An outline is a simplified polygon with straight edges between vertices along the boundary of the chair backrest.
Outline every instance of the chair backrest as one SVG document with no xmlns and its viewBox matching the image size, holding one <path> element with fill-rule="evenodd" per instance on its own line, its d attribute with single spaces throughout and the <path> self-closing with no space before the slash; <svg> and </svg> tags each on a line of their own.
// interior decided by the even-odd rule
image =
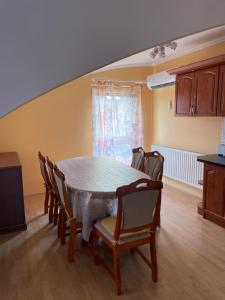
<svg viewBox="0 0 225 300">
<path fill-rule="evenodd" d="M 120 234 L 124 233 L 135 232 L 146 229 L 155 230 L 157 226 L 158 219 L 160 215 L 161 190 L 163 186 L 162 181 L 153 181 L 145 178 L 139 180 L 128 185 L 124 186 L 118 188 L 116 193 L 118 198 L 118 207 L 116 225 L 114 237 L 118 241 Z"/>
<path fill-rule="evenodd" d="M 71 218 L 73 218 L 73 212 L 71 204 L 68 198 L 67 189 L 65 183 L 65 178 L 64 174 L 60 171 L 56 165 L 54 165 L 53 170 L 54 170 L 53 174 L 55 182 L 56 188 L 56 194 L 58 198 L 60 200 L 64 207 L 68 217 Z"/>
<path fill-rule="evenodd" d="M 143 148 L 141 147 L 136 148 L 132 149 L 132 160 L 131 167 L 132 167 L 138 170 L 143 171 L 144 161 L 144 155 L 145 153 Z"/>
<path fill-rule="evenodd" d="M 46 167 L 49 175 L 49 179 L 51 184 L 52 190 L 54 191 L 55 195 L 57 194 L 56 190 L 57 190 L 56 184 L 54 176 L 54 165 L 51 160 L 50 160 L 48 156 L 46 158 Z"/>
<path fill-rule="evenodd" d="M 54 183 L 55 181 L 53 171 L 54 173 L 53 168 L 54 170 L 54 165 L 51 160 L 50 160 L 48 156 L 46 158 L 46 167 L 49 175 L 49 179 L 53 188 L 54 188 Z"/>
<path fill-rule="evenodd" d="M 163 170 L 164 161 L 164 157 L 157 151 L 152 151 L 154 152 L 149 152 L 145 153 L 144 166 L 144 172 L 149 175 L 152 180 L 162 180 Z"/>
<path fill-rule="evenodd" d="M 38 156 L 39 160 L 41 173 L 44 181 L 45 186 L 47 187 L 50 191 L 52 187 L 51 188 L 51 183 L 50 181 L 48 172 L 46 166 L 46 161 L 45 157 L 40 153 L 42 152 L 38 152 Z"/>
</svg>

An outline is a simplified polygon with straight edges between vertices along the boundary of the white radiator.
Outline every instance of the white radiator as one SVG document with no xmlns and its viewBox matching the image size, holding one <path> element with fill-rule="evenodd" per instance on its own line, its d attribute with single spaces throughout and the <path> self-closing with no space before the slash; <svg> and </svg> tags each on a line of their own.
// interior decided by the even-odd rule
<svg viewBox="0 0 225 300">
<path fill-rule="evenodd" d="M 204 154 L 192 152 L 161 146 L 156 145 L 152 145 L 152 151 L 157 151 L 161 153 L 165 158 L 163 175 L 176 180 L 190 185 L 198 188 L 202 188 L 198 183 L 199 180 L 203 178 L 203 163 L 197 161 L 197 156 Z"/>
</svg>

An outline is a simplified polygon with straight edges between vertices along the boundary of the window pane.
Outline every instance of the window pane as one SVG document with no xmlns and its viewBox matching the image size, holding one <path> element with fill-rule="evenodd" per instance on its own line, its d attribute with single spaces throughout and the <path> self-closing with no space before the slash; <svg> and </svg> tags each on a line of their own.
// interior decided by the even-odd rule
<svg viewBox="0 0 225 300">
<path fill-rule="evenodd" d="M 139 146 L 143 145 L 143 129 L 141 107 L 141 88 L 138 86 L 127 88 L 112 87 L 111 85 L 101 85 L 98 87 L 92 89 L 93 107 L 93 151 L 95 156 L 107 156 L 115 158 L 124 162 L 130 164 L 131 160 L 132 149 Z"/>
</svg>

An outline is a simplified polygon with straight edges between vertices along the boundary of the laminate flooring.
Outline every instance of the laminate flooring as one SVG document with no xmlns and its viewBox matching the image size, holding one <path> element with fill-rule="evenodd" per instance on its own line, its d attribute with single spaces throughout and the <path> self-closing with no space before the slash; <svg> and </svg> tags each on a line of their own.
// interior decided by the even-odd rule
<svg viewBox="0 0 225 300">
<path fill-rule="evenodd" d="M 121 261 L 122 292 L 121 299 L 140 300 L 152 299 L 169 300 L 225 300 L 225 230 L 197 214 L 197 203 L 199 199 L 165 185 L 163 189 L 161 219 L 161 227 L 157 234 L 157 250 L 159 275 L 158 283 L 152 282 L 150 269 L 137 254 L 133 255 L 126 253 L 122 254 Z M 114 282 L 105 270 L 100 266 L 94 265 L 91 253 L 87 252 L 78 253 L 73 264 L 68 264 L 66 246 L 61 246 L 57 236 L 57 228 L 49 224 L 47 215 L 43 215 L 43 195 L 25 197 L 26 216 L 28 227 L 27 231 L 0 235 L 0 300 L 18 300 L 23 299 L 36 300 L 91 300 L 95 299 L 102 300 L 118 299 L 114 292 Z M 106 260 L 112 265 L 112 256 L 106 252 Z M 149 246 L 143 246 L 142 251 L 149 255 Z"/>
</svg>

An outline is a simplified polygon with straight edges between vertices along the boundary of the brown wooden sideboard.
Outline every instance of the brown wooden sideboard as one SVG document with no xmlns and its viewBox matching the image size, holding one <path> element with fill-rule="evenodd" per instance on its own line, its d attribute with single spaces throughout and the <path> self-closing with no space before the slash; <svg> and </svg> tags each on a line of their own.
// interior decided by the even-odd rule
<svg viewBox="0 0 225 300">
<path fill-rule="evenodd" d="M 198 161 L 203 162 L 204 164 L 203 192 L 203 200 L 198 206 L 198 213 L 202 215 L 204 218 L 208 219 L 217 224 L 225 228 L 225 157 L 221 157 L 216 154 L 214 155 L 210 155 L 202 156 L 198 157 Z"/>
<path fill-rule="evenodd" d="M 7 152 L 5 153 L 0 153 L 0 233 L 21 230 L 26 230 L 27 227 L 25 219 L 24 202 L 23 191 L 22 174 L 21 165 L 18 156 L 16 152 Z"/>
</svg>

